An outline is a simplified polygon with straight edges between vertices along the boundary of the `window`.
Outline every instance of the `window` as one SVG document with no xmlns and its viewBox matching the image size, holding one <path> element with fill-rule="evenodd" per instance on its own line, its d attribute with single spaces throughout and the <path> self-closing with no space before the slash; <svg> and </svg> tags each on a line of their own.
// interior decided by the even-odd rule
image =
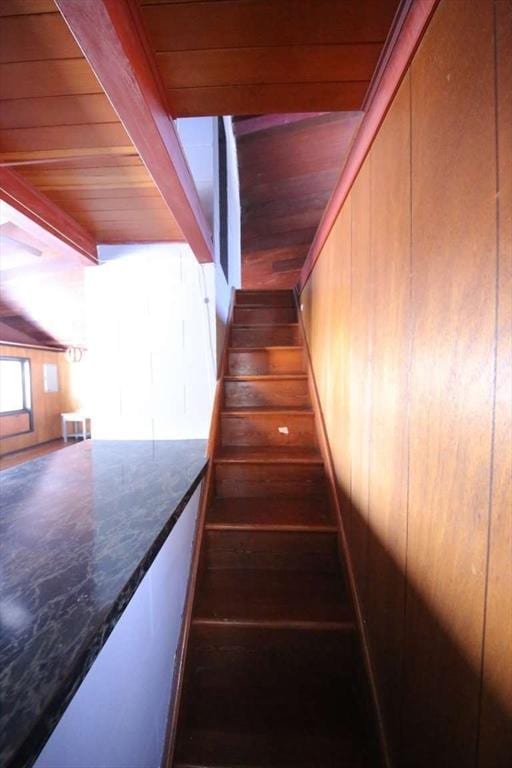
<svg viewBox="0 0 512 768">
<path fill-rule="evenodd" d="M 10 414 L 22 412 L 31 412 L 30 360 L 29 359 L 9 357 L 0 357 L 0 414 Z"/>
</svg>

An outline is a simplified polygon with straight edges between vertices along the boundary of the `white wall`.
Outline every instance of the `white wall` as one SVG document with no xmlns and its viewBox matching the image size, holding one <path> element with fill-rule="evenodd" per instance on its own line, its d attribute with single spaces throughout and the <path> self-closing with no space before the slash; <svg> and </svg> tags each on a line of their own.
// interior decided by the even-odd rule
<svg viewBox="0 0 512 768">
<path fill-rule="evenodd" d="M 175 657 L 180 632 L 198 510 L 200 490 L 199 486 L 131 600 L 62 717 L 35 764 L 35 768 L 158 768 L 161 764 L 169 709 Z"/>
<path fill-rule="evenodd" d="M 101 439 L 178 439 L 207 438 L 215 381 L 215 297 L 213 264 L 200 267 L 187 244 L 166 244 L 100 246 L 100 258 L 106 262 L 86 273 L 86 302 L 88 317 L 88 359 L 91 387 L 87 410 L 92 413 L 92 436 Z"/>
<path fill-rule="evenodd" d="M 216 306 L 217 316 L 217 350 L 220 355 L 223 342 L 224 328 L 227 321 L 232 287 L 241 288 L 241 212 L 239 186 L 238 164 L 235 138 L 233 132 L 231 117 L 223 117 L 226 136 L 228 190 L 228 268 L 229 284 L 226 280 L 220 262 L 219 231 L 219 198 L 218 183 L 214 189 L 214 241 L 216 266 L 215 273 Z M 215 119 L 214 163 L 215 167 L 215 178 L 218 178 L 218 149 L 217 124 Z"/>
<path fill-rule="evenodd" d="M 217 351 L 219 355 L 222 348 L 224 329 L 227 319 L 232 287 L 241 287 L 241 240 L 240 221 L 241 217 L 237 153 L 231 118 L 224 116 L 224 122 L 226 137 L 227 162 L 228 210 L 228 283 L 220 265 L 219 232 L 218 148 L 218 126 L 216 117 L 181 118 L 176 120 L 176 127 L 201 200 L 203 210 L 212 227 L 214 235 L 215 269 L 215 287 L 217 322 Z"/>
<path fill-rule="evenodd" d="M 214 205 L 214 196 L 213 192 L 215 175 L 214 154 L 214 125 L 216 118 L 208 117 L 195 117 L 191 118 L 180 118 L 175 121 L 176 128 L 201 202 L 201 206 L 208 222 L 213 231 Z"/>
</svg>

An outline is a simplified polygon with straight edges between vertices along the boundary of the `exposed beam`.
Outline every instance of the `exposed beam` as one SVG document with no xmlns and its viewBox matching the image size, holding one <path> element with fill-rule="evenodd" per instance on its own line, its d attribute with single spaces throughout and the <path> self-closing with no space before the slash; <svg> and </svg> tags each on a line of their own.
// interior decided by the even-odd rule
<svg viewBox="0 0 512 768">
<path fill-rule="evenodd" d="M 213 241 L 210 229 L 200 205 L 199 197 L 177 133 L 169 114 L 143 32 L 136 5 L 126 0 L 55 0 L 57 5 L 110 101 L 160 192 L 199 261 L 208 262 L 213 260 Z"/>
<path fill-rule="evenodd" d="M 24 178 L 11 169 L 5 168 L 0 168 L 0 199 L 7 203 L 34 223 L 43 228 L 94 263 L 98 263 L 96 241 L 92 235 L 74 219 L 40 191 L 31 186 Z"/>
<path fill-rule="evenodd" d="M 394 21 L 364 105 L 365 113 L 340 176 L 319 225 L 302 270 L 299 285 L 300 291 L 304 288 L 346 198 L 368 153 L 417 48 L 421 40 L 439 0 L 403 0 Z"/>
</svg>

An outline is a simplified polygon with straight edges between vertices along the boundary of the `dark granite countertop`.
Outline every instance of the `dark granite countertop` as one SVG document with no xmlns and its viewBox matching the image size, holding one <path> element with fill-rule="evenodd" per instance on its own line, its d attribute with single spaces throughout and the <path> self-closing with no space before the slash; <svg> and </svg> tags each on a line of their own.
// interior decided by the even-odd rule
<svg viewBox="0 0 512 768">
<path fill-rule="evenodd" d="M 97 441 L 93 439 L 0 472 L 0 766 L 30 765 L 53 729 L 197 486 L 206 463 L 204 440 L 168 441 Z"/>
</svg>

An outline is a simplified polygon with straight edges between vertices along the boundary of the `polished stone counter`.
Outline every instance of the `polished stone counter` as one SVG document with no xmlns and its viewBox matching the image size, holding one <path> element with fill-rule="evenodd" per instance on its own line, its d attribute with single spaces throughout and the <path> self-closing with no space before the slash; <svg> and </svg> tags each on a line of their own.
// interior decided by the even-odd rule
<svg viewBox="0 0 512 768">
<path fill-rule="evenodd" d="M 0 516 L 0 765 L 7 768 L 30 765 L 55 726 L 197 486 L 205 466 L 206 441 L 97 441 L 90 440 L 0 472 L 1 511 Z"/>
</svg>

